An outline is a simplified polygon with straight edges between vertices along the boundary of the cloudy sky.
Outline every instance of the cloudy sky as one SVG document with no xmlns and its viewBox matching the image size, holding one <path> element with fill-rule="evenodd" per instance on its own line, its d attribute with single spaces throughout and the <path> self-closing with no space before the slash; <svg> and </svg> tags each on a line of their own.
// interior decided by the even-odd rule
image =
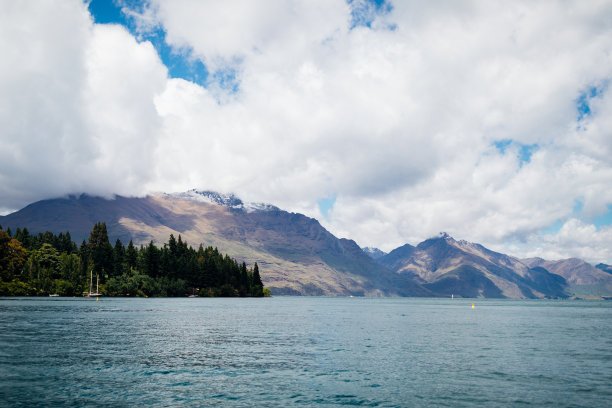
<svg viewBox="0 0 612 408">
<path fill-rule="evenodd" d="M 442 231 L 517 256 L 541 256 L 551 259 L 579 256 L 592 262 L 612 261 L 612 1 L 483 1 L 245 0 L 208 1 L 196 0 L 0 1 L 0 212 L 8 213 L 36 200 L 83 192 L 105 196 L 184 191 L 193 188 L 232 192 L 248 201 L 262 201 L 315 217 L 334 234 L 387 251 L 405 243 L 415 244 Z"/>
</svg>

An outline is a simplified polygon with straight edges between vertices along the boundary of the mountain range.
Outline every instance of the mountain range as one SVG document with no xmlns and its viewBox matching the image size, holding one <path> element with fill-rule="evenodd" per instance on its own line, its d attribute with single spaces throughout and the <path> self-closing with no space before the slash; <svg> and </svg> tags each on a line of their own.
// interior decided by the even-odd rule
<svg viewBox="0 0 612 408">
<path fill-rule="evenodd" d="M 575 296 L 580 297 L 608 297 L 612 292 L 612 275 L 581 260 L 573 258 L 556 261 L 547 261 L 540 258 L 520 259 L 490 250 L 479 244 L 471 243 L 463 240 L 457 241 L 444 232 L 440 236 L 426 240 L 416 246 L 404 245 L 377 259 L 381 263 L 397 273 L 411 276 L 416 282 L 440 295 L 471 297 L 518 298 L 539 298 L 543 297 L 562 298 Z"/>
<path fill-rule="evenodd" d="M 320 225 L 318 221 L 300 214 L 284 211 L 272 205 L 259 203 L 245 203 L 236 196 L 206 191 L 192 190 L 184 193 L 168 194 L 161 193 L 138 198 L 116 196 L 111 199 L 82 195 L 39 201 L 11 214 L 0 217 L 0 226 L 13 229 L 27 227 L 30 233 L 50 231 L 56 233 L 69 231 L 77 244 L 88 238 L 92 227 L 98 221 L 105 221 L 112 244 L 117 238 L 126 244 L 130 239 L 139 246 L 153 241 L 160 246 L 167 241 L 170 234 L 179 235 L 192 246 L 213 246 L 239 260 L 251 264 L 258 262 L 264 283 L 275 295 L 435 296 L 521 298 L 612 297 L 612 267 L 602 264 L 595 267 L 581 260 L 547 261 L 539 258 L 519 259 L 489 250 L 481 245 L 457 240 L 444 233 L 414 246 L 407 244 L 388 253 L 372 248 L 361 249 L 354 241 L 336 237 Z"/>
</svg>

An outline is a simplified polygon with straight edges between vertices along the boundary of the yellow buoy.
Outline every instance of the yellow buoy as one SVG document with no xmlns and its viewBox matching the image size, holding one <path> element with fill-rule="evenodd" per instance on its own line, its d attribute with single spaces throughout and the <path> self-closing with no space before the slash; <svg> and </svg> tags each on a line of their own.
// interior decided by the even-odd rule
<svg viewBox="0 0 612 408">
<path fill-rule="evenodd" d="M 474 302 L 472 302 L 472 306 L 471 306 L 473 310 L 475 307 Z"/>
<path fill-rule="evenodd" d="M 97 296 L 96 299 L 97 302 L 99 300 Z"/>
</svg>

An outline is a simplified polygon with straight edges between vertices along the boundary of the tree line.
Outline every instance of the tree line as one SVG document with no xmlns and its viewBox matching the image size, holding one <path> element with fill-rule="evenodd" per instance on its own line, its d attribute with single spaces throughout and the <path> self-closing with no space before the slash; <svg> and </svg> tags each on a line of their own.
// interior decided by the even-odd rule
<svg viewBox="0 0 612 408">
<path fill-rule="evenodd" d="M 0 225 L 0 296 L 44 296 L 52 294 L 63 296 L 79 296 L 90 292 L 91 286 L 105 296 L 227 296 L 254 297 L 269 296 L 269 290 L 263 286 L 257 263 L 251 268 L 210 246 L 205 248 L 200 244 L 197 250 L 187 244 L 180 235 L 176 238 L 171 234 L 167 242 L 158 248 L 152 240 L 147 246 L 135 246 L 131 239 L 126 247 L 118 238 L 113 246 L 109 241 L 106 224 L 100 221 L 94 225 L 88 240 L 84 240 L 78 247 L 72 240 L 69 232 L 56 234 L 50 232 L 30 234 L 27 228 L 4 231 Z"/>
</svg>

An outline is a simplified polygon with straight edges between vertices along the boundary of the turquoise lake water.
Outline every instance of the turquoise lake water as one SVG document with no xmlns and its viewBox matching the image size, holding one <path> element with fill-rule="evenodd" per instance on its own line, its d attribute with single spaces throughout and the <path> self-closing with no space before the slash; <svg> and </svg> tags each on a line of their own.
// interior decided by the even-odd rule
<svg viewBox="0 0 612 408">
<path fill-rule="evenodd" d="M 303 406 L 454 407 L 491 406 L 611 407 L 612 401 L 612 302 L 596 301 L 503 300 L 476 300 L 474 310 L 469 299 L 276 297 L 263 299 L 95 299 L 52 298 L 0 299 L 0 405 L 9 407 L 78 406 L 158 406 L 162 407 L 237 406 Z"/>
</svg>

